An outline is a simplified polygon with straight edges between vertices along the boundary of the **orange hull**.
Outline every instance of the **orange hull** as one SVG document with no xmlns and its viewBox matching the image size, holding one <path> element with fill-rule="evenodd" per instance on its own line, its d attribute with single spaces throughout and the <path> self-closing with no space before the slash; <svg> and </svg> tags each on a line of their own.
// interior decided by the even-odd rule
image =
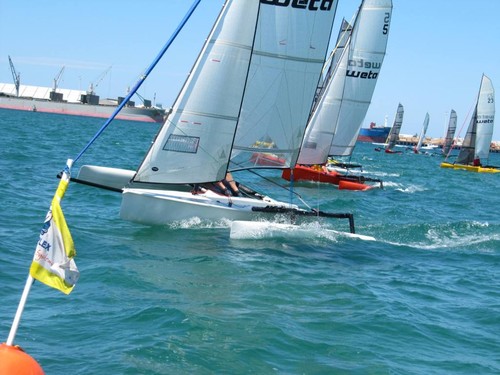
<svg viewBox="0 0 500 375">
<path fill-rule="evenodd" d="M 293 170 L 293 177 L 294 181 L 313 181 L 338 185 L 339 189 L 348 190 L 367 190 L 373 188 L 374 186 L 365 184 L 359 181 L 354 181 L 349 177 L 340 174 L 334 171 L 328 171 L 320 170 L 310 167 L 299 165 L 297 165 Z M 291 180 L 291 169 L 284 169 L 282 173 L 282 178 L 289 181 Z"/>
</svg>

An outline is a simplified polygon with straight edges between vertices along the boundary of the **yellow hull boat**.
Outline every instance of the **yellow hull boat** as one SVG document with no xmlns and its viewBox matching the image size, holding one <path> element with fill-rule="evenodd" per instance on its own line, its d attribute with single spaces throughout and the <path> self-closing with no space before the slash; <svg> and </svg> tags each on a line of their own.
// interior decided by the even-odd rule
<svg viewBox="0 0 500 375">
<path fill-rule="evenodd" d="M 449 168 L 457 170 L 463 170 L 472 172 L 485 173 L 500 173 L 500 168 L 492 167 L 485 167 L 468 165 L 460 164 L 455 164 L 444 162 L 440 164 L 442 168 Z"/>
</svg>

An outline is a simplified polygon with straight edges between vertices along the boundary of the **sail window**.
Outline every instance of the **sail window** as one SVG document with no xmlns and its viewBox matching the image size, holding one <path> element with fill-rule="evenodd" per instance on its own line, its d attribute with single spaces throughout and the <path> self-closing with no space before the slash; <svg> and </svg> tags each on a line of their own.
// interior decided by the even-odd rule
<svg viewBox="0 0 500 375">
<path fill-rule="evenodd" d="M 305 141 L 303 146 L 304 148 L 315 149 L 317 148 L 317 142 L 307 141 Z"/>
<path fill-rule="evenodd" d="M 167 151 L 171 151 L 187 153 L 197 153 L 197 151 L 200 139 L 199 137 L 186 136 L 180 135 L 171 134 L 168 138 L 163 148 L 163 149 Z"/>
</svg>

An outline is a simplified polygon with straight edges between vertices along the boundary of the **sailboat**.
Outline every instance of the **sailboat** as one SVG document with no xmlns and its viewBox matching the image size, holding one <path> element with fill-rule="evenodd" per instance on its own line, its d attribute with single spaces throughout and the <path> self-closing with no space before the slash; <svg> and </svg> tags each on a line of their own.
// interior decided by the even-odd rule
<svg viewBox="0 0 500 375">
<path fill-rule="evenodd" d="M 334 170 L 328 170 L 326 165 L 330 156 L 351 156 L 361 125 L 370 103 L 385 54 L 387 44 L 392 7 L 392 0 L 365 0 L 361 3 L 352 28 L 352 32 L 337 64 L 317 102 L 309 120 L 297 165 L 291 170 L 284 169 L 282 177 L 288 180 L 308 180 L 324 182 L 340 185 L 341 181 L 346 181 L 348 187 L 358 191 L 372 187 L 363 183 L 371 179 L 360 176 L 351 176 L 343 175 Z"/>
<path fill-rule="evenodd" d="M 495 94 L 491 79 L 483 74 L 478 95 L 475 106 L 466 135 L 462 144 L 460 152 L 455 162 L 451 163 L 445 160 L 441 165 L 441 167 L 484 173 L 500 173 L 500 167 L 487 164 L 493 132 L 495 111 Z"/>
<path fill-rule="evenodd" d="M 252 161 L 252 156 L 257 149 L 253 146 L 258 139 L 272 139 L 286 166 L 296 162 L 305 127 L 324 62 L 337 4 L 333 1 L 323 1 L 308 6 L 267 0 L 227 0 L 224 5 L 210 34 L 168 116 L 137 171 L 89 165 L 81 167 L 77 181 L 122 192 L 120 215 L 122 219 L 149 225 L 160 225 L 195 217 L 207 220 L 253 220 L 287 214 L 297 216 L 349 218 L 350 231 L 354 233 L 353 214 L 328 213 L 308 208 L 302 208 L 290 202 L 281 202 L 240 185 L 240 196 L 226 196 L 206 187 L 224 179 L 227 173 L 257 167 Z"/>
<path fill-rule="evenodd" d="M 385 153 L 388 153 L 392 154 L 396 153 L 401 154 L 401 151 L 395 151 L 394 149 L 399 139 L 399 135 L 400 131 L 403 121 L 404 113 L 404 109 L 403 105 L 399 102 L 398 106 L 394 121 L 386 141 L 387 142 L 382 145 L 386 146 L 384 148 Z M 379 151 L 383 150 L 379 146 L 374 150 Z"/>
<path fill-rule="evenodd" d="M 457 125 L 457 116 L 456 111 L 452 109 L 450 113 L 450 115 L 446 132 L 443 144 L 442 153 L 446 157 L 452 148 L 455 133 Z"/>
<path fill-rule="evenodd" d="M 414 146 L 413 151 L 415 154 L 419 154 L 422 147 L 423 142 L 425 138 L 430 118 L 428 113 L 426 113 L 423 124 L 422 129 L 420 134 L 416 145 Z"/>
</svg>

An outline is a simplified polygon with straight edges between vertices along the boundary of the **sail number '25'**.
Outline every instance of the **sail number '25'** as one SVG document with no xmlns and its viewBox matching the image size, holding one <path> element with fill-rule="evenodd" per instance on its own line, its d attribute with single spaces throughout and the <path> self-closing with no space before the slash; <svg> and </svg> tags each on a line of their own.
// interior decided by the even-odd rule
<svg viewBox="0 0 500 375">
<path fill-rule="evenodd" d="M 383 33 L 384 35 L 388 34 L 389 30 L 390 14 L 391 13 L 386 12 L 384 18 Z"/>
</svg>

